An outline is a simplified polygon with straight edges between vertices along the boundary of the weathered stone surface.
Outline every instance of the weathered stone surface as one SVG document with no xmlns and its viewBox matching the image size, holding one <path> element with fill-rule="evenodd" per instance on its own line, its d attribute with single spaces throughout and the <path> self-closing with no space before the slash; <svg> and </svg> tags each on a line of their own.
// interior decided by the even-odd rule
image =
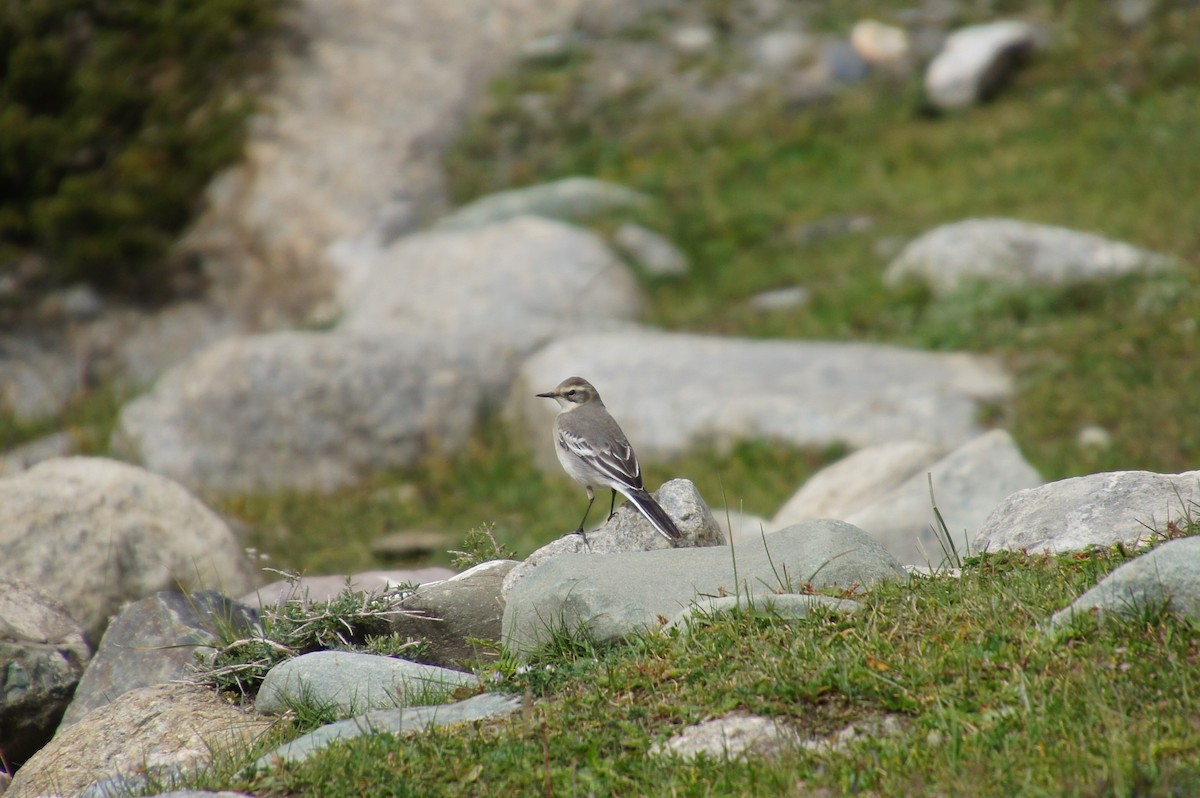
<svg viewBox="0 0 1200 798">
<path fill-rule="evenodd" d="M 328 724 L 284 745 L 261 758 L 257 763 L 258 767 L 266 768 L 301 761 L 334 742 L 372 733 L 410 734 L 450 725 L 512 714 L 519 710 L 522 704 L 521 697 L 509 694 L 484 693 L 458 702 L 439 705 L 375 710 L 356 717 Z"/>
<path fill-rule="evenodd" d="M 79 722 L 61 732 L 19 770 L 4 798 L 32 798 L 45 795 L 77 795 L 90 785 L 105 779 L 137 777 L 148 773 L 168 777 L 200 768 L 224 753 L 243 750 L 271 727 L 273 721 L 256 717 L 226 702 L 212 689 L 195 685 L 165 684 L 133 690 L 88 714 Z"/>
<path fill-rule="evenodd" d="M 254 610 L 227 599 L 215 591 L 200 591 L 186 595 L 176 592 L 162 592 L 127 605 L 108 627 L 63 717 L 60 730 L 80 721 L 87 713 L 134 689 L 195 677 L 198 653 L 211 661 L 212 646 L 221 630 L 230 630 L 241 636 L 258 625 Z"/>
<path fill-rule="evenodd" d="M 808 447 L 825 447 L 841 443 L 857 448 L 894 440 L 922 440 L 944 447 L 958 445 L 983 431 L 976 420 L 980 403 L 1000 401 L 1011 394 L 1011 380 L 996 361 L 974 355 L 924 352 L 876 344 L 734 339 L 639 330 L 575 336 L 552 343 L 524 363 L 512 390 L 511 411 L 526 427 L 530 440 L 547 442 L 533 449 L 539 465 L 551 471 L 560 469 L 548 438 L 556 407 L 534 395 L 577 373 L 596 386 L 644 462 L 669 459 L 705 442 L 721 446 L 748 440 L 770 440 Z"/>
<path fill-rule="evenodd" d="M 648 274 L 658 277 L 683 277 L 691 270 L 687 256 L 670 240 L 656 232 L 636 224 L 624 223 L 618 227 L 613 236 L 614 243 L 623 254 L 638 265 Z"/>
<path fill-rule="evenodd" d="M 1153 613 L 1164 610 L 1195 623 L 1200 623 L 1200 537 L 1188 537 L 1167 542 L 1120 566 L 1063 610 L 1055 613 L 1050 622 L 1052 627 L 1061 627 L 1078 615 L 1096 613 L 1102 616 L 1135 616 L 1139 613 Z"/>
<path fill-rule="evenodd" d="M 280 332 L 225 340 L 165 374 L 152 391 L 123 407 L 113 445 L 136 456 L 150 469 L 195 488 L 230 493 L 283 489 L 330 490 L 350 484 L 373 471 L 410 465 L 434 446 L 451 451 L 465 440 L 483 398 L 476 389 L 475 364 L 465 353 L 444 351 L 436 334 L 405 335 Z"/>
<path fill-rule="evenodd" d="M 630 271 L 597 235 L 566 223 L 530 216 L 519 217 L 467 230 L 437 230 L 404 237 L 385 248 L 362 250 L 346 266 L 342 292 L 345 312 L 338 328 L 344 331 L 375 331 L 392 327 L 410 328 L 414 323 L 434 325 L 450 334 L 457 326 L 478 327 L 482 318 L 491 334 L 507 338 L 528 319 L 556 320 L 562 330 L 567 320 L 583 327 L 597 320 L 632 318 L 643 305 L 639 288 Z M 537 338 L 525 347 L 541 343 Z"/>
<path fill-rule="evenodd" d="M 1035 29 L 1026 22 L 1005 20 L 962 28 L 952 33 L 945 41 L 941 50 L 927 68 L 924 84 L 928 100 L 936 107 L 946 109 L 965 107 L 990 98 L 1002 87 L 1013 71 L 1034 48 L 1037 38 Z"/>
<path fill-rule="evenodd" d="M 32 586 L 18 580 L 0 577 L 0 754 L 6 762 L 19 765 L 40 748 L 51 738 L 91 655 L 80 624 L 49 597 Z"/>
<path fill-rule="evenodd" d="M 392 621 L 393 630 L 400 634 L 422 638 L 430 644 L 431 653 L 423 659 L 433 664 L 446 667 L 458 667 L 461 662 L 495 659 L 496 649 L 483 647 L 477 641 L 500 642 L 502 610 L 501 589 L 505 577 L 518 563 L 512 560 L 496 560 L 483 563 L 443 581 L 423 585 L 397 605 L 399 609 L 421 615 L 399 615 Z"/>
<path fill-rule="evenodd" d="M 1112 278 L 1139 271 L 1153 271 L 1167 268 L 1171 262 L 1163 256 L 1094 234 L 1058 227 L 1002 218 L 967 219 L 938 227 L 913 240 L 888 266 L 884 275 L 885 284 L 895 286 L 912 277 L 927 283 L 937 295 L 948 295 L 972 281 L 1012 286 L 1031 285 L 1060 286 L 1079 281 Z"/>
<path fill-rule="evenodd" d="M 967 556 L 974 535 L 998 504 L 1015 492 L 1043 484 L 1041 476 L 1024 458 L 1009 434 L 1003 430 L 992 430 L 964 444 L 910 477 L 866 506 L 844 517 L 847 522 L 860 527 L 882 544 L 903 564 L 939 566 L 952 559 L 952 552 L 939 531 L 932 507 L 934 499 L 951 536 L 958 557 Z M 930 496 L 930 477 L 935 495 Z"/>
<path fill-rule="evenodd" d="M 767 536 L 766 541 L 748 542 L 732 552 L 728 547 L 687 548 L 618 554 L 581 554 L 556 557 L 539 566 L 507 592 L 503 624 L 504 643 L 517 653 L 529 653 L 543 643 L 558 629 L 576 630 L 583 625 L 599 641 L 611 640 L 642 630 L 659 628 L 699 598 L 776 590 L 789 591 L 810 583 L 815 587 L 834 586 L 846 587 L 871 585 L 881 580 L 901 578 L 903 572 L 896 560 L 861 530 L 843 522 L 826 520 L 806 522 Z"/>
<path fill-rule="evenodd" d="M 615 210 L 632 209 L 650 203 L 649 197 L 620 185 L 589 177 L 572 177 L 552 182 L 494 193 L 474 201 L 437 221 L 433 228 L 440 230 L 456 230 L 479 227 L 522 216 L 537 216 L 566 220 L 584 220 Z"/>
<path fill-rule="evenodd" d="M 163 590 L 212 588 L 232 592 L 244 591 L 253 583 L 248 563 L 228 525 L 178 483 L 139 468 L 104 458 L 77 457 L 48 460 L 0 482 L 0 575 L 22 579 L 54 595 L 96 640 L 109 618 L 123 603 Z"/>
<path fill-rule="evenodd" d="M 665 742 L 652 747 L 651 756 L 674 755 L 683 759 L 693 759 L 701 755 L 712 758 L 769 757 L 799 748 L 802 739 L 786 722 L 762 716 L 739 712 L 712 719 L 688 727 Z"/>
<path fill-rule="evenodd" d="M 903 29 L 871 19 L 864 19 L 855 24 L 850 33 L 850 43 L 864 60 L 872 66 L 889 70 L 898 70 L 906 66 L 912 55 L 908 33 Z"/>
<path fill-rule="evenodd" d="M 666 483 L 653 495 L 676 524 L 682 536 L 680 540 L 673 543 L 660 534 L 637 509 L 627 503 L 617 509 L 612 518 L 582 536 L 570 533 L 552 541 L 531 554 L 508 573 L 504 580 L 503 593 L 507 594 L 515 584 L 544 563 L 559 556 L 571 554 L 612 554 L 689 547 L 723 546 L 726 542 L 725 534 L 695 487 L 689 480 L 677 479 Z M 603 496 L 598 495 L 597 504 L 601 503 Z"/>
<path fill-rule="evenodd" d="M 1177 522 L 1200 506 L 1200 471 L 1166 474 L 1138 471 L 1118 471 L 1066 479 L 1014 493 L 996 507 L 975 536 L 971 546 L 974 552 L 1005 550 L 1016 550 L 1061 552 L 1082 549 L 1092 545 L 1107 546 L 1119 543 L 1133 546 L 1155 534 L 1154 530 L 1165 531 L 1168 523 Z"/>
<path fill-rule="evenodd" d="M 863 448 L 814 473 L 774 516 L 768 529 L 778 529 L 801 521 L 818 518 L 837 518 L 843 520 L 877 501 L 914 475 L 926 468 L 939 458 L 939 448 L 925 441 L 893 441 Z"/>
<path fill-rule="evenodd" d="M 53 458 L 70 456 L 76 452 L 76 444 L 70 430 L 53 433 L 4 453 L 0 457 L 0 477 L 7 476 L 23 471 L 36 464 Z"/>
<path fill-rule="evenodd" d="M 388 709 L 412 705 L 426 700 L 430 692 L 447 692 L 457 687 L 479 685 L 479 680 L 472 674 L 379 655 L 341 651 L 319 651 L 286 660 L 271 668 L 262 684 L 254 706 L 259 713 L 280 714 L 296 703 L 307 702 L 335 711 L 343 718 L 374 709 Z"/>
</svg>

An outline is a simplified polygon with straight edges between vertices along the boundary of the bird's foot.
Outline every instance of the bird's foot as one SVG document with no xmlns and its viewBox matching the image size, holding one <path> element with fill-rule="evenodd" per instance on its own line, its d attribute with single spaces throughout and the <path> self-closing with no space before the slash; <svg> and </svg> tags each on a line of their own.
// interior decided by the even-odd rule
<svg viewBox="0 0 1200 798">
<path fill-rule="evenodd" d="M 569 534 L 574 534 L 580 536 L 585 546 L 590 550 L 590 543 L 583 528 L 581 527 Z"/>
</svg>

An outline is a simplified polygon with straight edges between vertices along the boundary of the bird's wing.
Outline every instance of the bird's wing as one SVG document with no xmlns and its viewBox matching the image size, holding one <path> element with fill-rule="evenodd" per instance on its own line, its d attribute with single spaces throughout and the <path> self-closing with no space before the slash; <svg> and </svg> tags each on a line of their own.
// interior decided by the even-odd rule
<svg viewBox="0 0 1200 798">
<path fill-rule="evenodd" d="M 562 429 L 559 433 L 559 443 L 564 448 L 590 464 L 598 470 L 620 484 L 631 487 L 641 489 L 643 484 L 640 466 L 631 445 L 624 439 L 610 439 L 597 447 L 570 431 Z"/>
</svg>

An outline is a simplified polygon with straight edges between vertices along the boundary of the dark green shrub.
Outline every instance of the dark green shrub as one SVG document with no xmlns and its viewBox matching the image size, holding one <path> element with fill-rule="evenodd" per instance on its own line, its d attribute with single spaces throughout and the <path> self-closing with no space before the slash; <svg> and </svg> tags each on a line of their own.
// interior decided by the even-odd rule
<svg viewBox="0 0 1200 798">
<path fill-rule="evenodd" d="M 162 294 L 164 254 L 195 209 L 203 187 L 215 171 L 239 155 L 248 100 L 235 89 L 250 69 L 262 67 L 260 42 L 277 28 L 281 0 L 0 0 L 0 269 L 11 269 L 23 253 L 34 252 L 46 258 L 48 282 L 57 284 L 84 279 L 99 288 L 149 296 Z"/>
</svg>

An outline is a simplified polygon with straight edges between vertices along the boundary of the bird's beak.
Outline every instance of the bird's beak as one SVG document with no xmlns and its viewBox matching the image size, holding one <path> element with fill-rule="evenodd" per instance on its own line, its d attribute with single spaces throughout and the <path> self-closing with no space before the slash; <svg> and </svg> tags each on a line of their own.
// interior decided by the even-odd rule
<svg viewBox="0 0 1200 798">
<path fill-rule="evenodd" d="M 537 397 L 544 398 L 555 398 L 556 394 L 553 392 L 546 392 L 542 393 L 536 394 Z"/>
</svg>

